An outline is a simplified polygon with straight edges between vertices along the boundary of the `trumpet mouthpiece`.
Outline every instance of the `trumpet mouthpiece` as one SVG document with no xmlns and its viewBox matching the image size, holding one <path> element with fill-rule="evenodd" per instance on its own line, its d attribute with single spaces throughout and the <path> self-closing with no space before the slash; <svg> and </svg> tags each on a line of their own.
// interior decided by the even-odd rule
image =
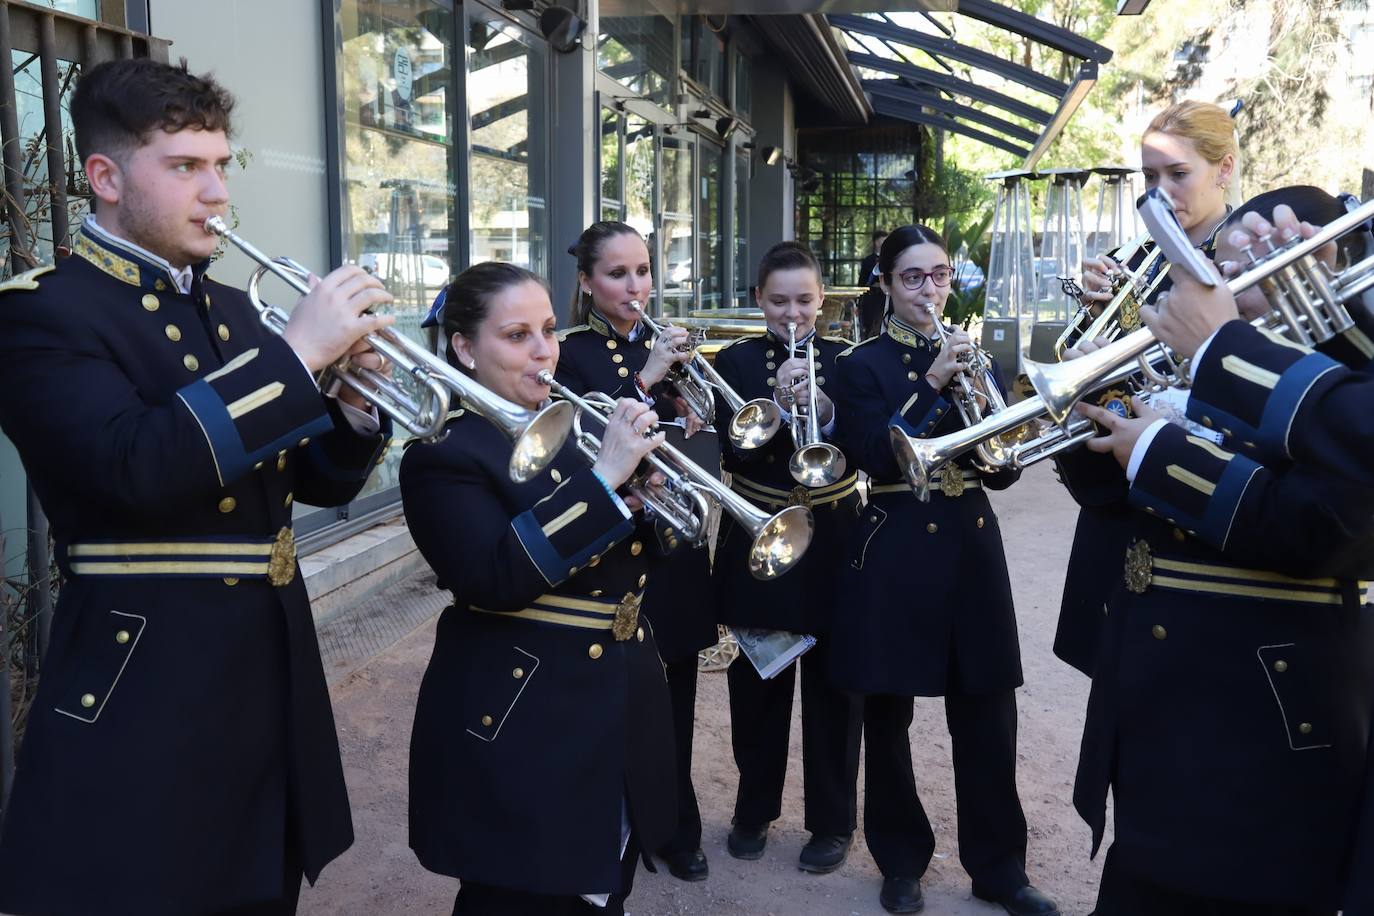
<svg viewBox="0 0 1374 916">
<path fill-rule="evenodd" d="M 554 383 L 554 375 L 548 370 L 541 370 L 536 374 L 536 379 L 541 385 L 550 386 Z"/>
<path fill-rule="evenodd" d="M 204 222 L 203 227 L 207 234 L 218 235 L 224 236 L 227 232 L 228 228 L 221 217 L 217 215 L 209 216 Z"/>
</svg>

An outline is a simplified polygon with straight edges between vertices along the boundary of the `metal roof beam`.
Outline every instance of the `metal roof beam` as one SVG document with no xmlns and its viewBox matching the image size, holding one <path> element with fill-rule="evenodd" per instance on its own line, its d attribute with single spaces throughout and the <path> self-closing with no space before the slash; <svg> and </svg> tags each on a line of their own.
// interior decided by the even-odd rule
<svg viewBox="0 0 1374 916">
<path fill-rule="evenodd" d="M 986 144 L 1003 150 L 1018 156 L 1026 156 L 1030 152 L 1024 147 L 1018 146 L 1004 139 L 967 126 L 946 116 L 924 114 L 910 105 L 879 96 L 874 98 L 873 103 L 875 112 L 905 121 L 923 124 L 967 136 Z"/>
<path fill-rule="evenodd" d="M 1023 169 L 1034 169 L 1039 160 L 1058 137 L 1097 81 L 1098 69 L 1096 62 L 1089 60 L 1081 62 L 1078 74 L 1061 101 L 1059 108 L 1050 123 L 1046 125 L 1031 151 L 1027 153 Z"/>
<path fill-rule="evenodd" d="M 1039 136 L 1036 132 L 1004 120 L 971 107 L 947 100 L 936 94 L 919 92 L 896 81 L 882 80 L 864 80 L 863 85 L 865 90 L 876 98 L 882 97 L 912 105 L 931 109 L 959 118 L 981 124 L 1002 134 L 1034 144 Z"/>
<path fill-rule="evenodd" d="M 890 60 L 873 54 L 851 51 L 847 55 L 849 62 L 855 66 L 893 74 L 907 79 L 992 105 L 1038 124 L 1048 124 L 1054 117 L 1053 113 L 1022 102 L 1010 96 L 940 72 Z"/>
<path fill-rule="evenodd" d="M 958 13 L 1023 36 L 1041 44 L 1083 60 L 1091 60 L 1100 64 L 1110 61 L 1113 55 L 1112 50 L 1089 40 L 1071 31 L 1022 12 L 988 0 L 958 0 Z"/>
<path fill-rule="evenodd" d="M 933 56 L 938 55 L 963 62 L 978 69 L 987 71 L 1059 99 L 1069 90 L 1067 85 L 1026 67 L 948 39 L 937 38 L 887 22 L 854 15 L 839 14 L 829 16 L 830 24 L 843 30 L 887 40 L 918 48 Z"/>
</svg>

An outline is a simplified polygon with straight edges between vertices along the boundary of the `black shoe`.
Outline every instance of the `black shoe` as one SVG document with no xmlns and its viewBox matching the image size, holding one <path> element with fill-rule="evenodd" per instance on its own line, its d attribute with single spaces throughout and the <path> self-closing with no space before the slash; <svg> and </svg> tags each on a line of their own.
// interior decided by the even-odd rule
<svg viewBox="0 0 1374 916">
<path fill-rule="evenodd" d="M 844 863 L 852 842 L 852 833 L 837 835 L 813 834 L 810 840 L 803 848 L 799 857 L 798 867 L 803 871 L 815 874 L 825 874 L 835 871 Z"/>
<path fill-rule="evenodd" d="M 709 865 L 702 849 L 699 847 L 692 851 L 678 852 L 661 856 L 665 862 L 671 875 L 683 881 L 690 882 L 705 881 L 709 874 Z"/>
<path fill-rule="evenodd" d="M 900 914 L 915 913 L 923 910 L 924 902 L 919 880 L 915 878 L 885 877 L 879 897 L 880 903 L 887 912 Z"/>
<path fill-rule="evenodd" d="M 756 860 L 762 857 L 767 841 L 769 824 L 751 825 L 735 823 L 727 839 L 727 849 L 731 856 L 743 860 Z"/>
<path fill-rule="evenodd" d="M 1026 885 L 1000 897 L 984 894 L 975 888 L 972 894 L 979 899 L 1000 905 L 1012 916 L 1059 916 L 1060 911 L 1056 903 L 1032 885 Z"/>
</svg>

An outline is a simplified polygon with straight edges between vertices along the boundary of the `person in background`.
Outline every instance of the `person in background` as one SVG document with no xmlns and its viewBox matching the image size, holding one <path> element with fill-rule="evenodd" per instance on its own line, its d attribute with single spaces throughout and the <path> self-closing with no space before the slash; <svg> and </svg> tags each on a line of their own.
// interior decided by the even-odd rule
<svg viewBox="0 0 1374 916">
<path fill-rule="evenodd" d="M 698 433 L 703 424 L 676 395 L 670 373 L 691 358 L 687 329 L 669 325 L 656 337 L 629 303 L 636 302 L 646 310 L 655 288 L 647 245 L 638 232 L 625 223 L 602 221 L 589 226 L 570 249 L 578 266 L 574 321 L 582 322 L 561 335 L 561 354 L 557 379 L 578 395 L 598 390 L 616 397 L 631 397 L 653 407 L 665 421 L 664 429 L 671 442 L 704 467 L 717 467 L 720 450 L 713 431 Z M 666 664 L 672 704 L 678 780 L 678 828 L 662 847 L 652 850 L 664 860 L 673 876 L 686 881 L 705 880 L 710 868 L 701 846 L 702 823 L 691 771 L 699 651 L 716 643 L 718 634 L 709 600 L 710 561 L 706 548 L 679 547 L 680 533 L 661 520 L 656 529 L 669 552 L 655 552 L 648 575 L 644 612 L 652 620 L 659 650 Z"/>
</svg>

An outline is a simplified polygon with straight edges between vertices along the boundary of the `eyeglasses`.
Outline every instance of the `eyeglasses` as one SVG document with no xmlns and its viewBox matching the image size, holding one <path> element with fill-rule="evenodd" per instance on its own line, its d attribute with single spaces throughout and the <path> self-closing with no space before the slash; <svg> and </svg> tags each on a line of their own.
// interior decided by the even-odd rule
<svg viewBox="0 0 1374 916">
<path fill-rule="evenodd" d="M 906 289 L 914 291 L 920 289 L 929 277 L 936 287 L 945 287 L 949 285 L 954 275 L 953 268 L 946 266 L 939 266 L 928 272 L 917 269 L 906 271 L 899 275 L 901 282 Z"/>
</svg>

